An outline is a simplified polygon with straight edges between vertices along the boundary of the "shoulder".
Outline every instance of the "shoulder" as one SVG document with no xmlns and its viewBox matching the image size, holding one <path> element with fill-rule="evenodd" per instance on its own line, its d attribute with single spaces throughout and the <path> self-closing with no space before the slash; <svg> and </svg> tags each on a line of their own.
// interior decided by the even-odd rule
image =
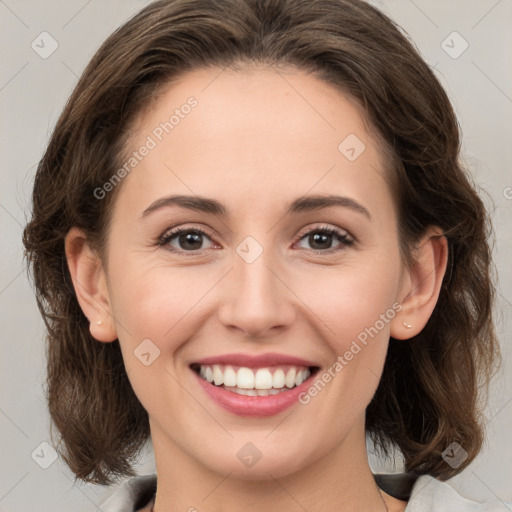
<svg viewBox="0 0 512 512">
<path fill-rule="evenodd" d="M 487 501 L 483 503 L 470 500 L 460 495 L 452 486 L 429 475 L 423 475 L 418 478 L 413 485 L 406 512 L 448 512 L 452 511 L 463 512 L 506 512 L 511 510 L 503 503 L 496 499 Z"/>
<path fill-rule="evenodd" d="M 102 512 L 135 512 L 147 506 L 151 502 L 156 491 L 156 474 L 150 474 L 148 475 L 142 475 L 131 478 L 127 480 L 116 488 L 112 495 L 100 506 Z"/>
<path fill-rule="evenodd" d="M 401 499 L 409 499 L 405 512 L 510 512 L 510 508 L 498 500 L 493 500 L 482 503 L 469 500 L 463 497 L 452 487 L 448 483 L 440 481 L 429 475 L 424 475 L 417 478 L 407 474 L 386 475 L 380 474 L 375 476 L 378 485 L 387 493 Z M 150 503 L 156 491 L 156 474 L 133 477 L 121 484 L 101 507 L 102 512 L 136 512 Z"/>
<path fill-rule="evenodd" d="M 408 502 L 405 512 L 491 512 L 510 512 L 510 508 L 504 503 L 496 499 L 482 503 L 472 501 L 460 495 L 452 486 L 429 475 L 418 476 L 413 473 L 398 473 L 394 474 L 374 474 L 377 485 L 388 494 L 394 497 Z"/>
</svg>

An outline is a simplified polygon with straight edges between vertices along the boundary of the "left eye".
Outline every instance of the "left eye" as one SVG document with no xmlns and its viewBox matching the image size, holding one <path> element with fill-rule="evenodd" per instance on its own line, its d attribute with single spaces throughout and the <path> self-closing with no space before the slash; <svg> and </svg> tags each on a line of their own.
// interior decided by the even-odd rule
<svg viewBox="0 0 512 512">
<path fill-rule="evenodd" d="M 311 230 L 303 235 L 299 241 L 307 241 L 312 245 L 311 249 L 315 251 L 327 252 L 340 250 L 347 246 L 350 246 L 354 244 L 354 240 L 344 231 L 327 227 L 322 227 Z M 335 247 L 331 247 L 331 243 L 333 242 L 333 237 L 341 243 Z"/>
</svg>

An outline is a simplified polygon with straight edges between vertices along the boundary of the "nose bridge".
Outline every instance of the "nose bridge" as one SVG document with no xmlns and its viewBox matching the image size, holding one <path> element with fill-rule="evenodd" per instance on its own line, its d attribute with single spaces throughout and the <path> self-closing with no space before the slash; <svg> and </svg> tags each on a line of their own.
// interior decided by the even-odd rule
<svg viewBox="0 0 512 512">
<path fill-rule="evenodd" d="M 294 313 L 294 307 L 291 301 L 292 295 L 283 283 L 279 274 L 279 265 L 272 250 L 263 248 L 255 239 L 249 237 L 236 247 L 235 264 L 226 284 L 226 291 L 223 295 L 223 303 L 219 309 L 219 317 L 222 323 L 226 326 L 236 327 L 253 336 L 265 335 L 271 328 L 287 326 L 293 321 Z"/>
<path fill-rule="evenodd" d="M 250 301 L 254 310 L 258 306 L 270 305 L 275 299 L 277 295 L 282 294 L 282 290 L 279 288 L 277 279 L 275 273 L 270 270 L 276 264 L 272 264 L 270 251 L 265 251 L 254 261 L 250 263 L 242 259 L 238 264 L 235 272 L 236 286 L 238 289 L 239 300 L 245 300 Z"/>
</svg>

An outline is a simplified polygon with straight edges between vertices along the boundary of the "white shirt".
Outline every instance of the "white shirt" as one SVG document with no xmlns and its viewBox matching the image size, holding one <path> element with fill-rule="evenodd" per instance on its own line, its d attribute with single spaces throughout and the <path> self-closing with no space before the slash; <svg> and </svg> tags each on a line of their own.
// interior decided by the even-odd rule
<svg viewBox="0 0 512 512">
<path fill-rule="evenodd" d="M 401 477 L 411 479 L 405 475 L 374 475 L 381 489 L 387 493 L 399 499 L 409 500 L 405 512 L 510 512 L 512 508 L 512 503 L 506 504 L 496 499 L 482 503 L 469 500 L 461 496 L 455 489 L 445 482 L 440 481 L 429 475 L 423 475 L 416 479 L 412 485 L 412 489 L 406 490 L 408 484 L 403 482 Z M 136 512 L 152 501 L 156 488 L 156 474 L 133 477 L 122 484 L 115 491 L 100 507 L 103 512 Z"/>
</svg>

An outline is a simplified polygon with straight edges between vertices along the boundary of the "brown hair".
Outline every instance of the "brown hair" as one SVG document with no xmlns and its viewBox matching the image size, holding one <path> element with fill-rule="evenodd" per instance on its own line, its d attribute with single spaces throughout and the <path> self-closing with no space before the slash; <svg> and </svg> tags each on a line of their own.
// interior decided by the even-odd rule
<svg viewBox="0 0 512 512">
<path fill-rule="evenodd" d="M 102 344 L 93 339 L 76 297 L 65 258 L 64 237 L 73 225 L 82 229 L 101 252 L 108 232 L 109 212 L 120 187 L 100 201 L 94 198 L 94 190 L 104 184 L 122 164 L 130 124 L 160 89 L 183 72 L 208 66 L 235 67 L 241 64 L 289 65 L 312 73 L 356 99 L 392 156 L 393 187 L 400 219 L 399 236 L 406 261 L 410 263 L 411 249 L 430 225 L 442 228 L 449 242 L 449 262 L 437 305 L 424 330 L 410 341 L 391 340 L 380 385 L 367 409 L 367 431 L 387 455 L 394 444 L 403 452 L 406 470 L 445 479 L 460 472 L 478 455 L 483 439 L 478 389 L 483 382 L 486 388 L 500 355 L 491 315 L 494 291 L 491 279 L 490 227 L 484 206 L 459 161 L 459 133 L 454 111 L 438 80 L 397 26 L 378 10 L 360 0 L 160 0 L 149 5 L 115 32 L 102 45 L 85 70 L 58 121 L 46 151 L 38 166 L 33 193 L 33 217 L 24 232 L 24 243 L 36 286 L 38 304 L 48 330 L 48 400 L 51 417 L 63 443 L 62 456 L 79 479 L 103 484 L 112 482 L 114 477 L 133 474 L 132 465 L 150 433 L 147 413 L 136 397 L 126 375 L 118 341 Z M 469 455 L 457 469 L 443 461 L 441 452 L 456 440 Z"/>
</svg>

